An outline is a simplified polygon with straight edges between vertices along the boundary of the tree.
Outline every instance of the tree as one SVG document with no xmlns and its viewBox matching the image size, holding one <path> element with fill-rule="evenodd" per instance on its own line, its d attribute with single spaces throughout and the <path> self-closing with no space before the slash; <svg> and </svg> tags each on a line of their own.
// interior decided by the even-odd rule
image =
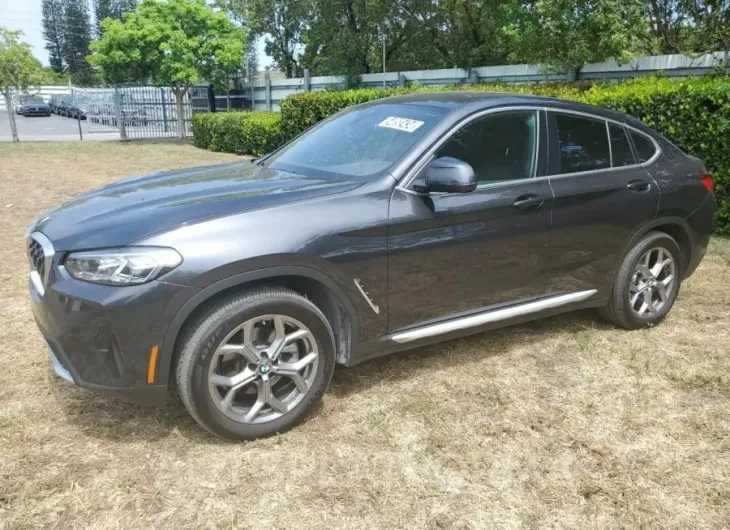
<svg viewBox="0 0 730 530">
<path fill-rule="evenodd" d="M 137 0 L 114 0 L 114 9 L 115 17 L 122 18 L 123 14 L 126 13 L 131 12 L 136 10 L 138 4 Z"/>
<path fill-rule="evenodd" d="M 101 39 L 103 35 L 102 21 L 108 18 L 113 18 L 113 0 L 93 0 L 92 4 L 93 8 L 95 23 L 95 33 L 97 39 Z"/>
<path fill-rule="evenodd" d="M 95 30 L 96 38 L 99 39 L 103 36 L 103 30 L 101 22 L 107 18 L 121 19 L 125 13 L 136 10 L 137 0 L 93 0 L 93 7 L 95 22 Z"/>
<path fill-rule="evenodd" d="M 216 6 L 226 11 L 230 17 L 240 25 L 249 29 L 249 40 L 248 45 L 250 49 L 256 38 L 265 38 L 265 51 L 288 77 L 296 77 L 302 74 L 301 67 L 296 58 L 297 52 L 302 43 L 302 35 L 308 25 L 312 12 L 312 0 L 216 0 Z M 252 64 L 250 56 L 247 64 Z"/>
<path fill-rule="evenodd" d="M 214 6 L 218 9 L 223 10 L 231 21 L 238 27 L 247 29 L 245 43 L 246 51 L 242 66 L 243 70 L 241 74 L 238 78 L 238 82 L 252 83 L 258 71 L 259 64 L 257 55 L 256 42 L 258 36 L 256 32 L 250 30 L 248 7 L 249 0 L 214 0 Z"/>
<path fill-rule="evenodd" d="M 307 0 L 247 0 L 247 21 L 252 32 L 259 36 L 266 34 L 265 41 L 265 52 L 272 57 L 278 66 L 285 74 L 287 78 L 297 77 L 302 74 L 300 65 L 295 57 L 298 48 L 302 43 L 302 36 L 311 15 L 311 2 Z"/>
<path fill-rule="evenodd" d="M 691 50 L 695 52 L 725 51 L 727 60 L 727 52 L 730 48 L 730 0 L 680 0 L 689 20 L 693 30 L 689 38 Z"/>
<path fill-rule="evenodd" d="M 46 67 L 44 66 L 42 70 L 42 78 L 40 84 L 43 85 L 59 86 L 64 85 L 68 85 L 70 80 L 67 73 L 59 73 L 55 71 L 52 67 Z"/>
<path fill-rule="evenodd" d="M 686 50 L 687 43 L 684 37 L 687 29 L 687 21 L 685 12 L 682 8 L 680 0 L 649 0 L 644 4 L 649 27 L 649 42 L 640 48 L 641 52 L 650 53 L 668 54 L 681 53 Z"/>
<path fill-rule="evenodd" d="M 443 66 L 469 68 L 479 66 L 499 65 L 508 63 L 509 53 L 509 44 L 504 29 L 509 22 L 507 18 L 515 4 L 515 0 L 441 0 L 438 4 L 438 9 L 426 24 L 435 52 L 441 57 Z"/>
<path fill-rule="evenodd" d="M 634 41 L 646 28 L 642 2 L 637 0 L 532 0 L 515 6 L 510 17 L 514 20 L 507 28 L 507 33 L 512 39 L 512 59 L 543 65 L 547 70 L 574 73 L 583 65 L 608 59 L 628 60 Z"/>
<path fill-rule="evenodd" d="M 123 21 L 108 18 L 102 22 L 104 33 L 102 39 L 92 44 L 93 55 L 89 59 L 91 63 L 102 68 L 105 78 L 114 83 L 129 81 L 152 82 L 171 87 L 176 99 L 178 134 L 182 139 L 185 135 L 184 98 L 191 86 L 204 80 L 220 86 L 227 83 L 229 74 L 240 69 L 245 48 L 245 31 L 236 28 L 223 12 L 213 12 L 206 4 L 205 0 L 144 0 L 135 11 L 126 15 Z"/>
<path fill-rule="evenodd" d="M 73 81 L 79 83 L 88 83 L 94 78 L 86 58 L 89 54 L 91 39 L 91 26 L 87 0 L 64 0 L 63 49 L 63 57 Z"/>
<path fill-rule="evenodd" d="M 353 84 L 363 74 L 382 70 L 382 49 L 385 42 L 386 61 L 391 60 L 397 53 L 417 32 L 421 21 L 414 17 L 410 17 L 401 9 L 401 5 L 419 3 L 412 0 L 343 0 L 339 3 L 328 0 L 314 0 L 314 9 L 311 24 L 304 36 L 306 47 L 302 61 L 317 75 L 343 75 L 347 85 Z M 412 9 L 412 13 L 420 13 L 420 9 Z"/>
<path fill-rule="evenodd" d="M 62 73 L 64 69 L 63 57 L 64 53 L 64 7 L 63 0 L 42 0 L 42 33 L 46 43 L 45 47 L 49 54 L 49 65 L 58 73 Z"/>
<path fill-rule="evenodd" d="M 346 0 L 335 2 L 328 0 L 312 0 L 314 4 L 312 19 L 303 36 L 306 47 L 302 60 L 316 75 L 344 75 L 346 80 L 366 73 L 383 71 L 383 50 L 387 71 L 431 68 L 480 66 L 506 63 L 509 57 L 509 41 L 504 29 L 512 7 L 519 4 L 517 0 Z"/>
<path fill-rule="evenodd" d="M 5 99 L 10 122 L 13 141 L 19 142 L 12 99 L 13 92 L 26 91 L 29 87 L 39 85 L 43 77 L 43 69 L 41 63 L 33 56 L 31 45 L 20 40 L 23 35 L 23 31 L 11 31 L 0 27 L 0 89 Z"/>
</svg>

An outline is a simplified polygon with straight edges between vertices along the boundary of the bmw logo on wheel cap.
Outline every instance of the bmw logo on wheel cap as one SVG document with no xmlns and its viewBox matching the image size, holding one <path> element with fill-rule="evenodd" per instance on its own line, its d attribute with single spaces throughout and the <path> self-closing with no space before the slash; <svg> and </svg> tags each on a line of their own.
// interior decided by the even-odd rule
<svg viewBox="0 0 730 530">
<path fill-rule="evenodd" d="M 270 364 L 267 362 L 265 362 L 260 365 L 259 370 L 261 374 L 267 374 L 270 372 L 271 368 Z"/>
</svg>

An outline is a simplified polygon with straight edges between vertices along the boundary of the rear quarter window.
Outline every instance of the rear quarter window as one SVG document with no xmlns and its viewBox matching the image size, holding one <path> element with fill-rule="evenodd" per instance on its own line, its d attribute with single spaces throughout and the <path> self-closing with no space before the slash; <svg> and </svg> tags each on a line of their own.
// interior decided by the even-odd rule
<svg viewBox="0 0 730 530">
<path fill-rule="evenodd" d="M 637 155 L 638 161 L 641 163 L 645 162 L 651 159 L 656 152 L 656 147 L 653 141 L 643 134 L 635 131 L 631 131 L 631 136 Z"/>
<path fill-rule="evenodd" d="M 609 130 L 612 153 L 613 167 L 618 167 L 632 165 L 636 163 L 634 157 L 628 138 L 626 131 L 622 126 L 611 123 L 609 125 Z"/>
</svg>

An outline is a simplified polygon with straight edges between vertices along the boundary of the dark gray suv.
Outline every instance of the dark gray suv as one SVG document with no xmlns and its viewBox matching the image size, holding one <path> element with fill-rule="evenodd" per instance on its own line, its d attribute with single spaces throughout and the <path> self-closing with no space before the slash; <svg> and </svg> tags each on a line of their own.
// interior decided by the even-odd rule
<svg viewBox="0 0 730 530">
<path fill-rule="evenodd" d="M 694 271 L 706 251 L 715 207 L 712 183 L 701 162 L 629 116 L 571 102 L 524 96 L 462 92 L 401 96 L 352 107 L 329 118 L 264 159 L 157 174 L 120 182 L 81 196 L 42 216 L 29 227 L 30 292 L 36 321 L 47 342 L 56 374 L 83 387 L 140 403 L 162 404 L 172 383 L 195 420 L 217 436 L 250 439 L 283 431 L 296 424 L 325 392 L 336 364 L 352 365 L 384 354 L 575 309 L 593 307 L 616 325 L 632 330 L 659 324 L 673 305 L 682 281 Z"/>
</svg>

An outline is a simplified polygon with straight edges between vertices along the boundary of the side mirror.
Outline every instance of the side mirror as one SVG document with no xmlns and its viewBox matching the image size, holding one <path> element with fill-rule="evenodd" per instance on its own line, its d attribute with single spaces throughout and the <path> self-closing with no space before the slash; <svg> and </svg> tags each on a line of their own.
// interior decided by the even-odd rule
<svg viewBox="0 0 730 530">
<path fill-rule="evenodd" d="M 451 157 L 442 157 L 431 162 L 426 169 L 425 182 L 425 191 L 429 191 L 453 193 L 462 193 L 474 191 L 477 187 L 477 180 L 473 168 L 467 163 L 461 160 Z"/>
</svg>

